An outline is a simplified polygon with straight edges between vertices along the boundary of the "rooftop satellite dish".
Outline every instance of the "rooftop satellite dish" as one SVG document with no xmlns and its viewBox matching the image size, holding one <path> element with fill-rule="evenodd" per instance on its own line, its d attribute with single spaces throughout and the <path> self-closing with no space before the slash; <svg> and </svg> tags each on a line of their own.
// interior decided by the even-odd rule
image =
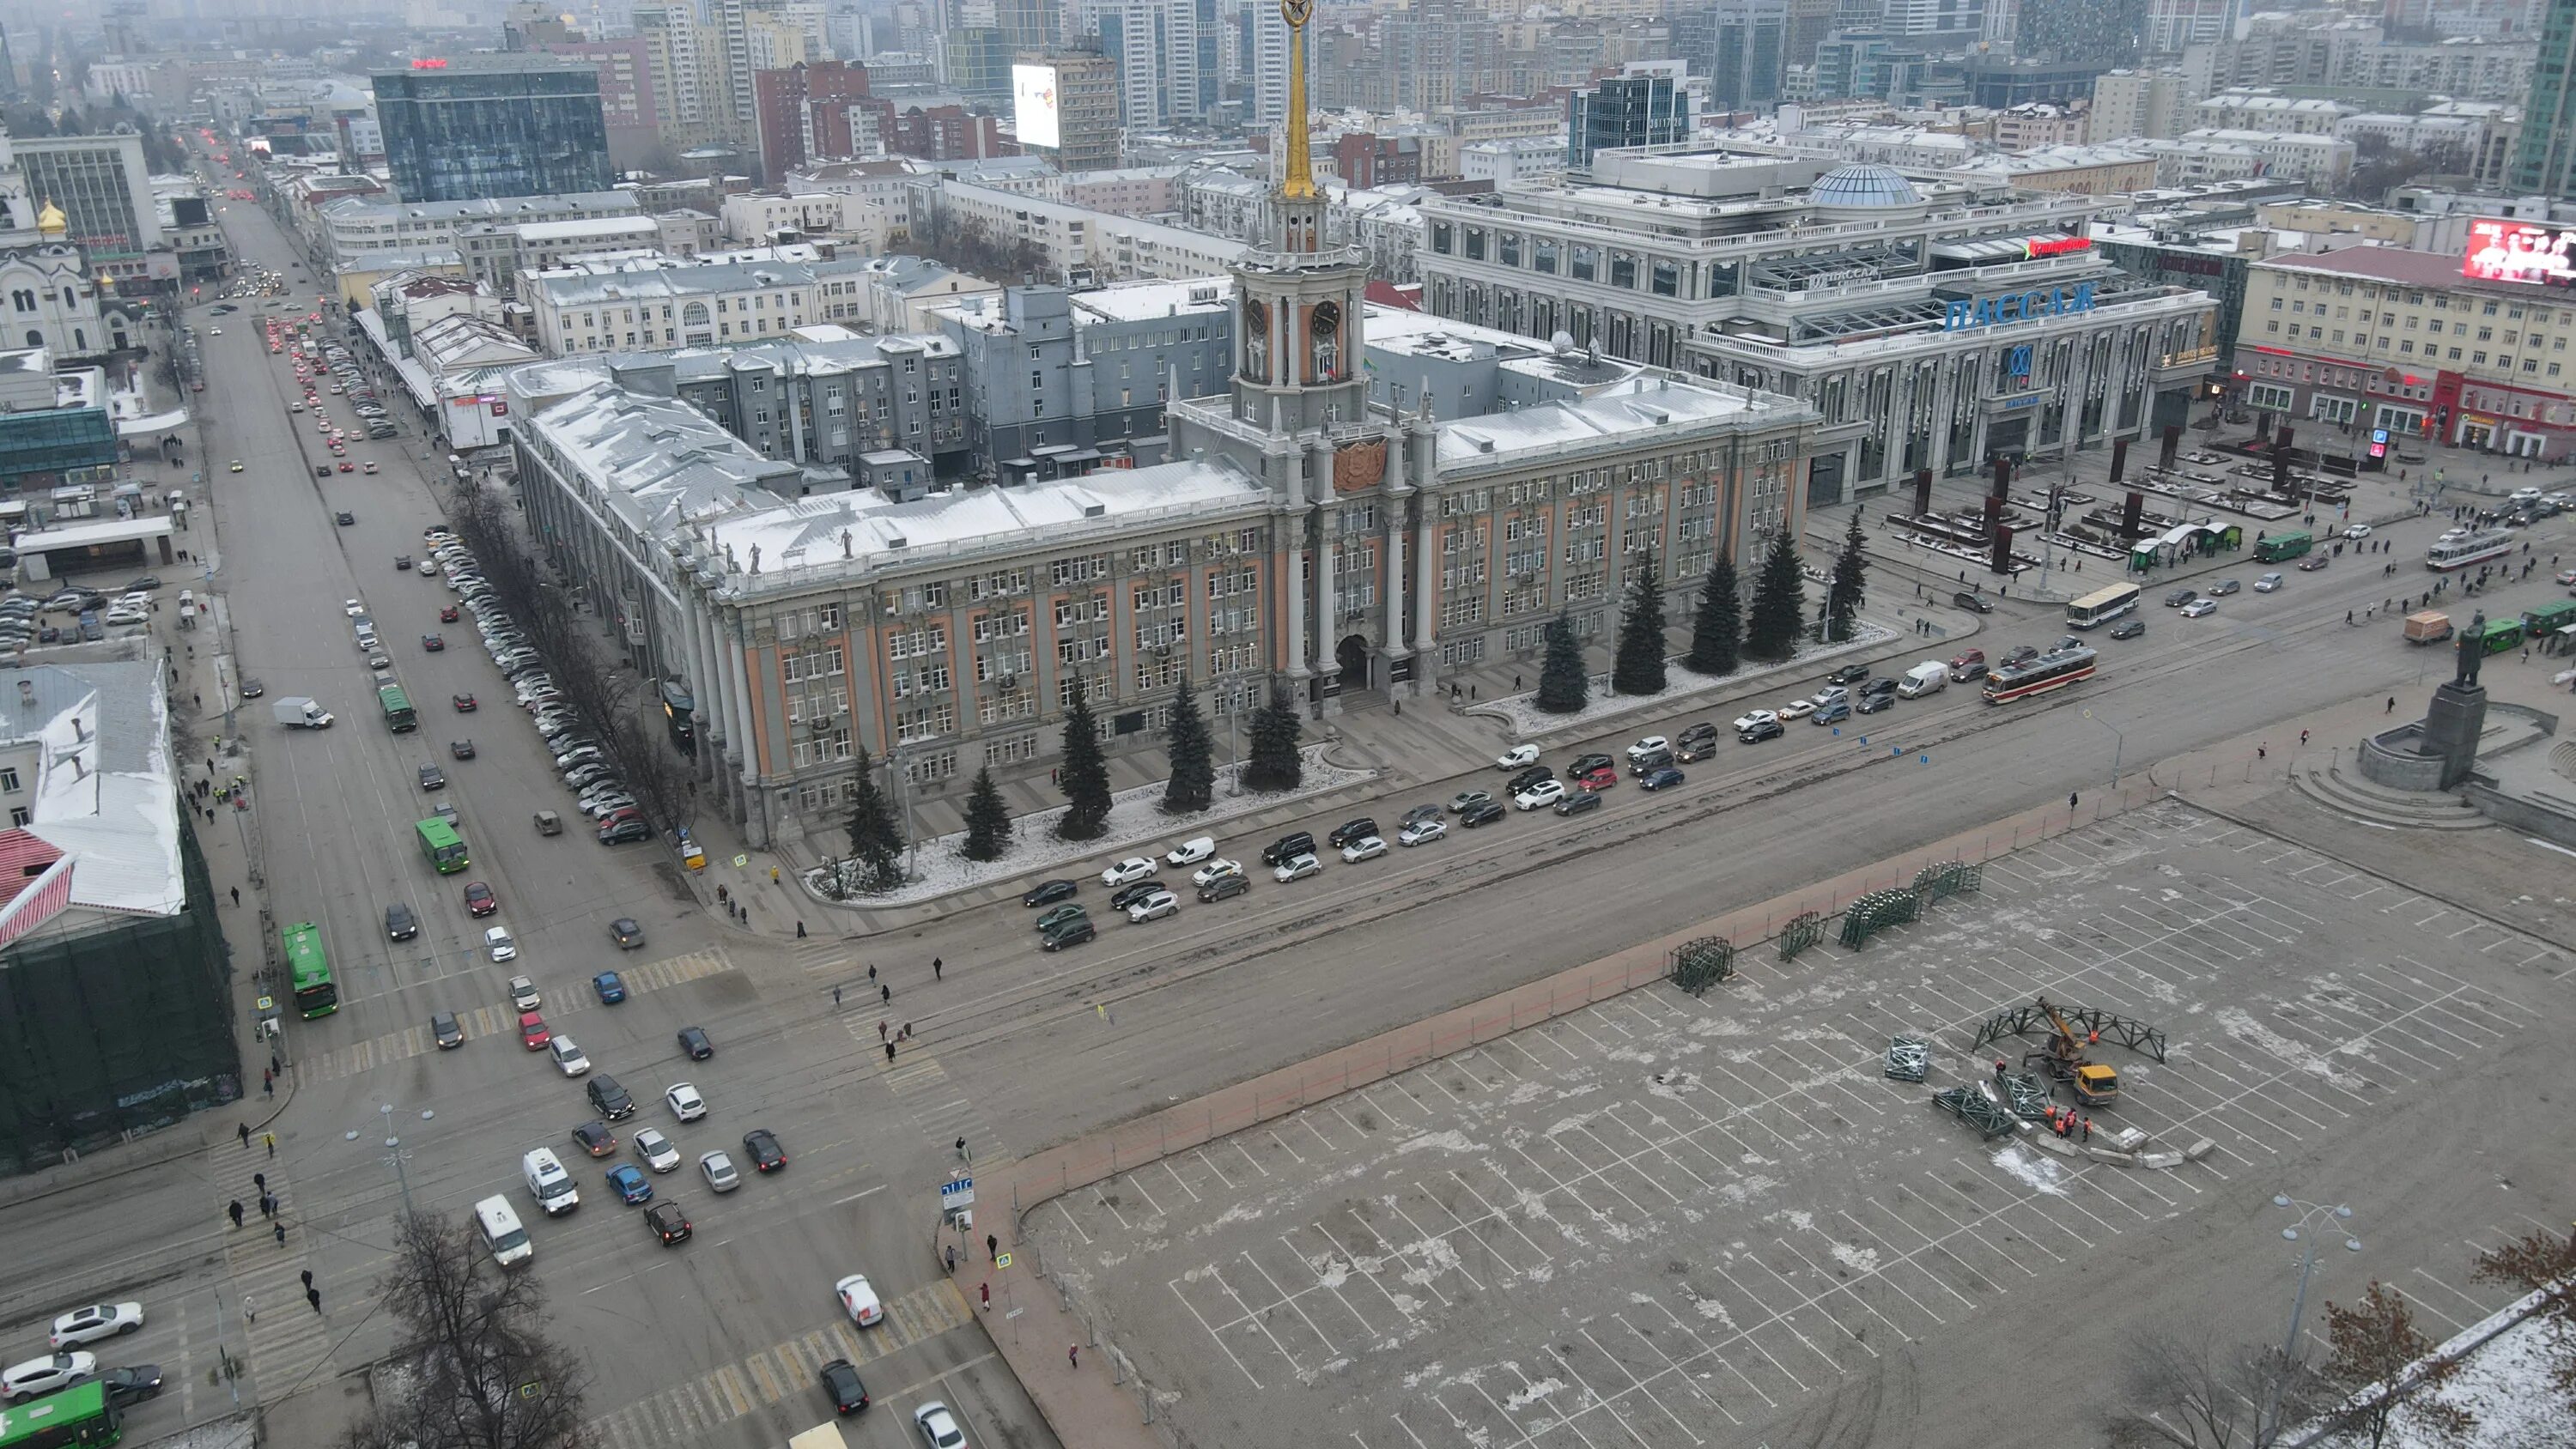
<svg viewBox="0 0 2576 1449">
<path fill-rule="evenodd" d="M 1574 339 L 1568 331 L 1560 329 L 1551 334 L 1550 345 L 1554 353 L 1561 356 L 1571 352 L 1574 346 Z"/>
</svg>

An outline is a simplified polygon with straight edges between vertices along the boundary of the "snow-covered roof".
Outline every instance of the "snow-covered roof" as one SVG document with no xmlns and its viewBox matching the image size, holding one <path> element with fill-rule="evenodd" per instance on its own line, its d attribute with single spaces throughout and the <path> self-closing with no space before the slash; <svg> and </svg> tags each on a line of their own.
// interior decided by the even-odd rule
<svg viewBox="0 0 2576 1449">
<path fill-rule="evenodd" d="M 1506 461 L 1514 455 L 1592 445 L 1602 440 L 1689 428 L 1691 424 L 1750 419 L 1769 411 L 1793 412 L 1805 406 L 1786 398 L 1677 380 L 1640 378 L 1608 388 L 1578 401 L 1562 401 L 1454 421 L 1438 427 L 1437 460 L 1443 469 Z"/>
<path fill-rule="evenodd" d="M 174 774 L 169 753 L 166 703 L 158 664 L 104 661 L 71 667 L 45 665 L 9 670 L 0 691 L 0 742 L 39 752 L 26 832 L 71 858 L 72 872 L 67 904 L 133 914 L 174 915 L 186 905 Z"/>
</svg>

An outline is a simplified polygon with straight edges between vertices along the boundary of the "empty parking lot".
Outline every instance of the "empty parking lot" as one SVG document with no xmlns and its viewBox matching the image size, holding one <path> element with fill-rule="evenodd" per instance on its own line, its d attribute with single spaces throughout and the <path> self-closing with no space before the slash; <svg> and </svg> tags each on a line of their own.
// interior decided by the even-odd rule
<svg viewBox="0 0 2576 1449">
<path fill-rule="evenodd" d="M 1853 952 L 1829 943 L 1784 966 L 1766 950 L 1741 957 L 1738 976 L 1698 1000 L 1664 986 L 1641 990 L 1057 1199 L 1029 1219 L 1051 1265 L 1189 1440 L 1232 1445 L 1493 1446 L 1776 1444 L 1855 1379 L 1875 1383 L 1934 1344 L 2026 1331 L 2019 1309 L 2198 1231 L 2243 1234 L 2246 1203 L 2268 1201 L 2277 1171 L 2327 1145 L 2361 1142 L 2391 1102 L 2433 1099 L 2565 1019 L 2557 949 L 2275 838 L 2167 801 L 1989 862 L 1982 887 Z M 1987 1072 L 1994 1053 L 1969 1050 L 1980 1021 L 2039 995 L 2154 1022 L 2172 1043 L 2162 1064 L 2099 1047 L 2126 1087 L 2096 1128 L 2136 1127 L 2162 1145 L 2215 1144 L 2201 1161 L 2164 1172 L 2064 1160 L 2015 1139 L 1990 1144 L 1925 1104 L 1929 1092 Z M 2368 1271 L 2402 1281 L 2437 1332 L 2503 1296 L 2467 1285 L 2462 1256 L 2523 1222 L 2461 1223 L 2456 1239 L 2385 1244 Z M 1933 1077 L 1920 1087 L 1880 1075 L 1889 1036 L 1930 1037 Z"/>
</svg>

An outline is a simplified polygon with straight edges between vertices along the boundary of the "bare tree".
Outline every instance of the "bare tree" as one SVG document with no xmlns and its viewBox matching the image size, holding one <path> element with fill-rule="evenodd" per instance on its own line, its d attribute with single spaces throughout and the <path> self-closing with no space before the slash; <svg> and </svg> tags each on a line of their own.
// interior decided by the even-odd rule
<svg viewBox="0 0 2576 1449">
<path fill-rule="evenodd" d="M 544 1289 L 537 1275 L 489 1269 L 476 1234 L 468 1225 L 431 1213 L 403 1217 L 393 1262 L 375 1285 L 379 1296 L 410 1342 L 407 1365 L 413 1372 L 394 1402 L 383 1403 L 342 1442 L 349 1449 L 571 1449 L 582 1444 L 587 1375 L 575 1357 L 547 1337 L 542 1326 Z"/>
<path fill-rule="evenodd" d="M 2186 1339 L 2168 1332 L 2148 1332 L 2131 1339 L 2128 1354 L 2127 1407 L 2107 1414 L 2104 1427 L 2112 1449 L 2265 1449 L 2281 1441 L 2283 1424 L 2302 1422 L 2312 1398 L 2312 1377 L 2302 1364 L 2284 1361 L 2278 1349 L 2221 1348 L 2206 1338 Z"/>
<path fill-rule="evenodd" d="M 2477 1422 L 2472 1412 L 2435 1397 L 2439 1389 L 2455 1379 L 2460 1361 L 2434 1357 L 2435 1343 L 2415 1327 L 2411 1308 L 2401 1293 L 2373 1280 L 2358 1305 L 2346 1309 L 2329 1301 L 2325 1307 L 2331 1355 L 2318 1372 L 2323 1383 L 2343 1396 L 2343 1402 L 2330 1411 L 2331 1421 L 2349 1436 L 2380 1449 L 2402 1410 L 2408 1422 L 2438 1439 L 2451 1440 L 2465 1435 Z"/>
</svg>

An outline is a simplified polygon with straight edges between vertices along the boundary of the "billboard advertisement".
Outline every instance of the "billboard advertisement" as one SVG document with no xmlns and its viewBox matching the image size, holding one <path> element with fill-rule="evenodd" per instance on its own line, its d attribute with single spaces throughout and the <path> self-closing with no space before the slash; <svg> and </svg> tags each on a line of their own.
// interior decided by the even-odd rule
<svg viewBox="0 0 2576 1449">
<path fill-rule="evenodd" d="M 2576 261 L 2570 260 L 2571 247 L 2576 247 L 2576 230 L 2510 220 L 2481 219 L 2470 222 L 2462 275 L 2473 280 L 2567 287 L 2576 285 Z"/>
<path fill-rule="evenodd" d="M 1013 110 L 1016 139 L 1024 147 L 1055 149 L 1061 147 L 1058 76 L 1054 66 L 1015 64 L 1012 68 Z"/>
</svg>

